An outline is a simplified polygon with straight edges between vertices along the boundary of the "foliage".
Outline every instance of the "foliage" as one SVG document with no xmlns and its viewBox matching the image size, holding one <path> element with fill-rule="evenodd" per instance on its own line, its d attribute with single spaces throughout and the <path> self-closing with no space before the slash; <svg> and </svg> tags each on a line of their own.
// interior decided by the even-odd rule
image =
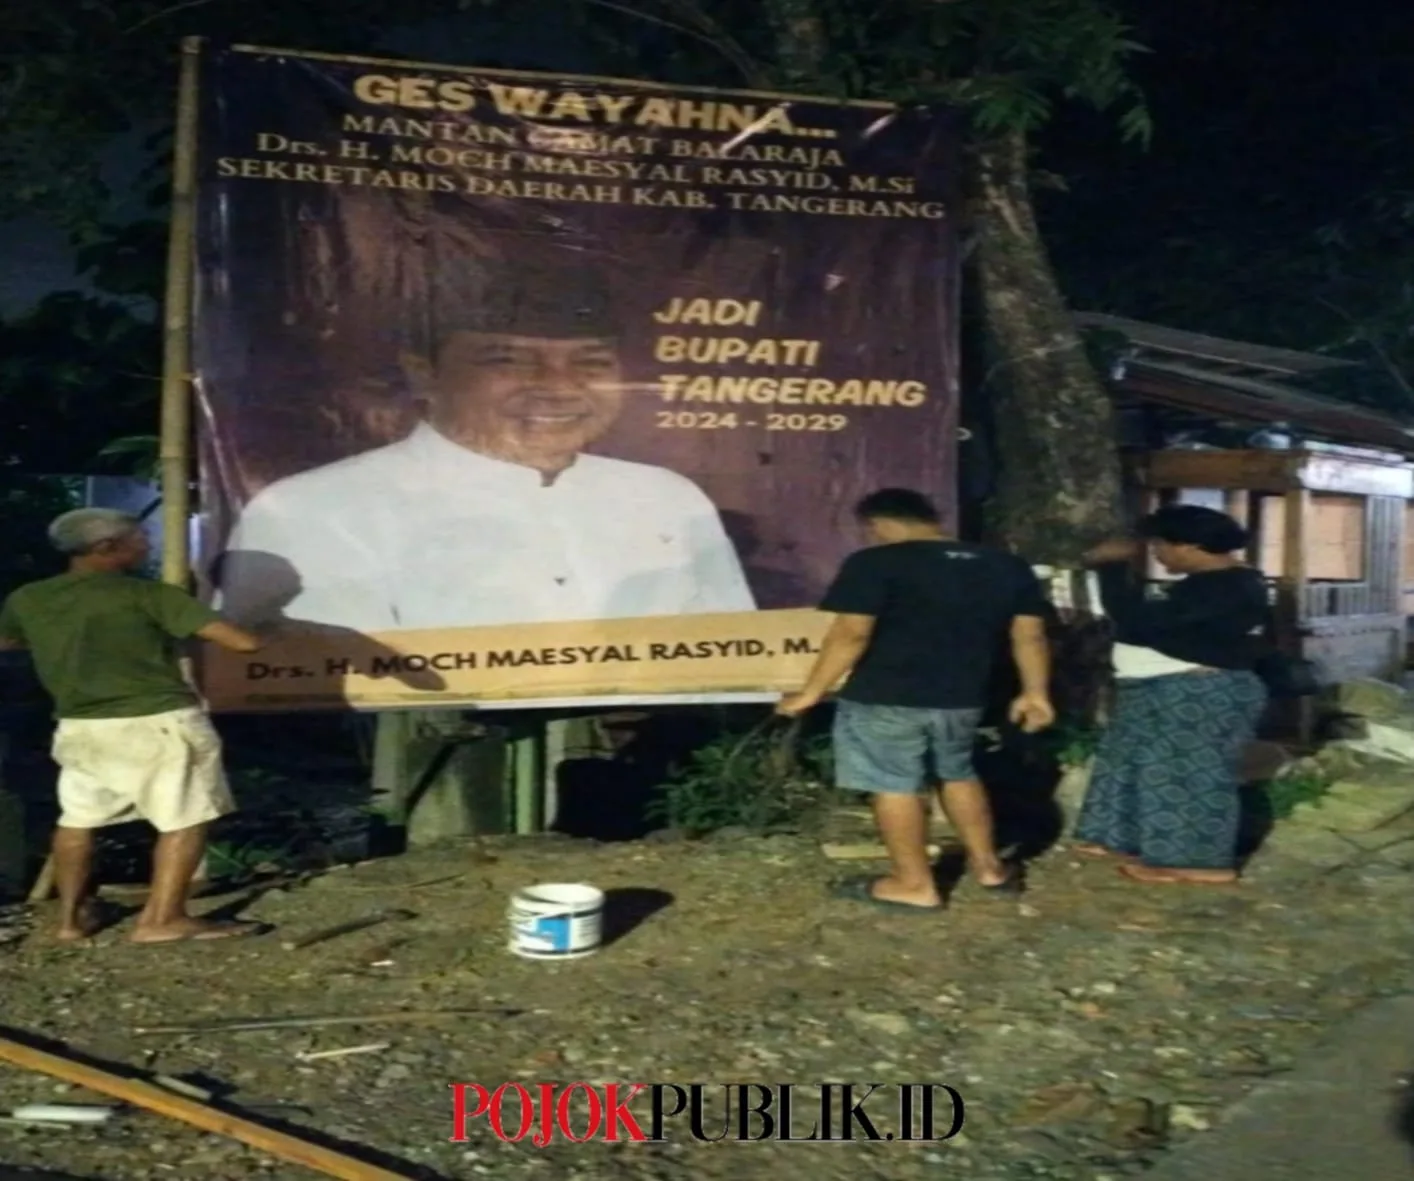
<svg viewBox="0 0 1414 1181">
<path fill-rule="evenodd" d="M 1137 65 L 1137 78 L 1153 96 L 1164 149 L 1136 170 L 1097 135 L 1091 118 L 1066 112 L 1047 139 L 1048 150 L 1069 181 L 1066 196 L 1040 195 L 1042 224 L 1073 303 L 1228 338 L 1323 352 L 1367 363 L 1363 369 L 1329 377 L 1318 391 L 1406 415 L 1414 405 L 1414 173 L 1404 112 L 1414 96 L 1414 75 L 1374 67 L 1406 28 L 1402 12 L 1368 13 L 1331 41 L 1328 11 L 1284 7 L 1276 25 L 1274 9 L 1248 5 L 1175 6 L 1152 0 L 1128 0 L 1142 39 L 1156 51 Z M 1203 86 L 1192 84 L 1196 67 L 1206 74 Z M 1268 80 L 1253 90 L 1254 67 Z M 1099 246 L 1105 265 L 1094 265 Z"/>
<path fill-rule="evenodd" d="M 758 729 L 745 733 L 729 733 L 702 747 L 670 774 L 650 807 L 649 819 L 697 835 L 732 826 L 758 832 L 795 831 L 815 825 L 834 798 L 828 739 L 807 743 L 798 754 L 782 744 L 781 734 Z"/>
<path fill-rule="evenodd" d="M 1263 785 L 1274 819 L 1280 820 L 1289 819 L 1301 804 L 1319 805 L 1320 801 L 1328 794 L 1335 780 L 1318 766 L 1306 761 L 1288 768 Z"/>
<path fill-rule="evenodd" d="M 97 459 L 108 462 L 136 478 L 156 482 L 160 474 L 160 437 L 155 435 L 138 435 L 119 438 L 108 443 L 98 454 Z"/>
<path fill-rule="evenodd" d="M 91 472 L 97 456 L 113 438 L 150 430 L 159 391 L 160 331 L 155 323 L 138 315 L 126 304 L 70 291 L 50 295 L 28 313 L 0 324 L 0 418 L 7 424 L 0 460 L 26 472 L 41 474 Z"/>
<path fill-rule="evenodd" d="M 223 883 L 236 884 L 246 882 L 262 874 L 283 868 L 291 863 L 296 847 L 295 841 L 279 846 L 267 846 L 254 841 L 242 843 L 230 841 L 212 841 L 207 848 L 207 863 L 210 876 Z"/>
<path fill-rule="evenodd" d="M 822 77 L 843 96 L 887 99 L 904 103 L 949 103 L 971 111 L 974 129 L 984 136 L 1008 131 L 1035 132 L 1051 118 L 1057 100 L 1074 100 L 1104 111 L 1117 111 L 1121 130 L 1129 137 L 1146 141 L 1152 131 L 1146 106 L 1124 69 L 1128 58 L 1143 51 L 1111 4 L 1098 0 L 891 0 L 865 4 L 855 0 L 820 0 L 817 6 L 828 51 L 822 66 Z"/>
<path fill-rule="evenodd" d="M 79 4 L 58 5 L 41 0 L 8 0 L 0 9 L 0 221 L 40 211 L 83 238 L 96 233 L 108 206 L 103 163 L 116 138 L 169 123 L 173 105 L 179 40 L 185 36 L 205 36 L 221 42 L 248 41 L 339 51 L 366 50 L 387 22 L 388 7 L 379 0 L 343 0 L 339 3 L 254 5 L 241 0 L 84 0 Z M 436 3 L 408 0 L 398 6 L 399 20 L 412 21 L 459 7 L 452 0 Z"/>
<path fill-rule="evenodd" d="M 1102 728 L 1082 718 L 1072 718 L 1062 717 L 1046 734 L 1047 744 L 1062 769 L 1069 770 L 1083 766 L 1093 758 L 1103 735 Z"/>
<path fill-rule="evenodd" d="M 24 583 L 59 573 L 65 564 L 47 540 L 47 528 L 53 518 L 82 504 L 81 481 L 68 478 L 28 475 L 11 466 L 0 466 L 0 599 Z"/>
<path fill-rule="evenodd" d="M 390 30 L 388 7 L 379 0 L 319 0 L 298 5 L 251 5 L 241 0 L 209 0 L 172 4 L 164 0 L 92 0 L 63 8 L 37 0 L 11 0 L 0 11 L 0 220 L 38 212 L 68 227 L 84 242 L 101 235 L 107 201 L 102 163 L 116 136 L 146 133 L 152 176 L 166 172 L 179 40 L 185 36 L 341 52 L 373 52 Z M 1145 139 L 1149 131 L 1148 116 L 1123 66 L 1140 49 L 1106 0 L 771 0 L 766 10 L 784 12 L 796 29 L 813 29 L 821 50 L 808 81 L 816 92 L 912 102 L 957 102 L 974 111 L 980 131 L 1034 130 L 1048 119 L 1058 98 L 1116 110 L 1126 134 Z M 408 0 L 397 9 L 396 24 L 404 28 L 430 21 L 455 21 L 462 38 L 448 38 L 446 58 L 457 61 L 462 45 L 483 47 L 529 27 L 584 28 L 600 68 L 653 74 L 670 80 L 758 86 L 802 73 L 782 65 L 782 42 L 761 17 L 761 4 L 735 0 Z M 504 64 L 544 68 L 544 62 L 514 60 Z M 496 66 L 482 47 L 479 64 Z"/>
</svg>

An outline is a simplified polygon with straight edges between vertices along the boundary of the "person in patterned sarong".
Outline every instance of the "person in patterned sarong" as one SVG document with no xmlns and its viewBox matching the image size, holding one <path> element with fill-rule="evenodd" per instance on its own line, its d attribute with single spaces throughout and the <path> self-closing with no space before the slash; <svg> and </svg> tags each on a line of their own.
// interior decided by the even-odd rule
<svg viewBox="0 0 1414 1181">
<path fill-rule="evenodd" d="M 1143 519 L 1138 530 L 1160 564 L 1177 578 L 1159 598 L 1149 598 L 1134 566 L 1141 542 L 1121 539 L 1101 544 L 1087 556 L 1098 573 L 1103 607 L 1116 629 L 1112 660 L 1117 688 L 1114 712 L 1096 755 L 1091 782 L 1076 826 L 1077 853 L 1120 858 L 1120 872 L 1140 882 L 1226 884 L 1237 880 L 1236 852 L 1240 818 L 1239 769 L 1244 749 L 1254 737 L 1268 699 L 1267 687 L 1255 671 L 1268 609 L 1264 578 L 1240 558 L 1248 533 L 1227 515 L 1198 505 L 1169 506 Z"/>
</svg>

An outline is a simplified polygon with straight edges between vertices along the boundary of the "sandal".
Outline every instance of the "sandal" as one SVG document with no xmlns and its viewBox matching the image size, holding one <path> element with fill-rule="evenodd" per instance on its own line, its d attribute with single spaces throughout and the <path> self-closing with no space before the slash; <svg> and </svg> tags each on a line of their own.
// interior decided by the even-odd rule
<svg viewBox="0 0 1414 1181">
<path fill-rule="evenodd" d="M 923 906 L 879 898 L 874 895 L 872 888 L 875 879 L 867 878 L 857 878 L 838 883 L 831 891 L 832 897 L 843 900 L 859 902 L 895 912 L 924 913 L 938 912 L 945 908 L 942 904 Z"/>
<path fill-rule="evenodd" d="M 273 924 L 254 922 L 223 921 L 214 925 L 183 935 L 157 939 L 130 939 L 129 942 L 136 946 L 168 946 L 181 943 L 206 942 L 263 936 L 274 930 Z"/>
<path fill-rule="evenodd" d="M 1008 875 L 1001 882 L 993 884 L 977 883 L 986 896 L 1001 898 L 1015 898 L 1025 893 L 1026 887 L 1024 869 L 1020 864 L 1010 863 L 1005 866 Z"/>
</svg>

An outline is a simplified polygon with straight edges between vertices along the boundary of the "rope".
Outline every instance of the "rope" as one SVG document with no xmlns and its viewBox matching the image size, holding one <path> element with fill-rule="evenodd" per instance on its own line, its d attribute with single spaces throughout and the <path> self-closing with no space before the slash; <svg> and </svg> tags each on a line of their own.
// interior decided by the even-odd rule
<svg viewBox="0 0 1414 1181">
<path fill-rule="evenodd" d="M 773 726 L 780 725 L 780 734 L 776 740 L 773 761 L 779 773 L 783 773 L 795 767 L 794 749 L 803 721 L 801 717 L 783 718 L 773 714 L 754 726 L 743 735 L 723 762 L 718 782 L 725 782 L 739 758 L 752 743 L 766 735 Z"/>
</svg>

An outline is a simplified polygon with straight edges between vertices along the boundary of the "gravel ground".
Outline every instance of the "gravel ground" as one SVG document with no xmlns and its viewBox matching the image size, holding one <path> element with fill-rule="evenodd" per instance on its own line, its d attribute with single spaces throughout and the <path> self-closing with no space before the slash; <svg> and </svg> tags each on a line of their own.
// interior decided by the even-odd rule
<svg viewBox="0 0 1414 1181">
<path fill-rule="evenodd" d="M 943 916 L 898 916 L 829 898 L 825 886 L 842 871 L 805 838 L 737 836 L 692 843 L 669 840 L 607 845 L 545 837 L 463 843 L 346 869 L 259 898 L 247 912 L 281 928 L 261 940 L 156 948 L 126 945 L 121 925 L 86 948 L 60 948 L 12 911 L 0 952 L 4 1023 L 126 1068 L 220 1081 L 239 1103 L 381 1156 L 409 1177 L 590 1180 L 842 1178 L 1100 1181 L 1138 1175 L 1172 1142 L 1201 1134 L 1260 1079 L 1280 1073 L 1328 1024 L 1377 996 L 1408 990 L 1414 886 L 1402 865 L 1370 862 L 1333 872 L 1259 874 L 1238 888 L 1141 887 L 1121 880 L 1110 866 L 1054 851 L 1032 865 L 1030 892 L 1018 902 L 982 897 L 964 881 Z M 451 1143 L 449 1082 L 948 1082 L 966 1099 L 965 1131 L 947 1143 L 574 1145 L 500 1144 L 480 1120 L 466 1143 Z M 96 1180 L 302 1178 L 316 1174 L 156 1116 L 132 1111 L 97 1129 L 59 1130 L 0 1126 L 0 1166 L 46 1168 Z M 591 882 L 618 895 L 635 924 L 595 956 L 558 965 L 522 961 L 506 952 L 506 901 L 517 886 L 552 880 Z M 134 1034 L 137 1025 L 238 1017 L 374 1013 L 405 1008 L 515 1008 L 432 1025 L 377 1025 L 189 1036 Z M 0 1066 L 0 1106 L 94 1098 L 33 1073 Z M 390 906 L 416 916 L 290 952 L 281 941 Z M 296 1054 L 387 1041 L 384 1051 L 301 1063 Z"/>
</svg>

